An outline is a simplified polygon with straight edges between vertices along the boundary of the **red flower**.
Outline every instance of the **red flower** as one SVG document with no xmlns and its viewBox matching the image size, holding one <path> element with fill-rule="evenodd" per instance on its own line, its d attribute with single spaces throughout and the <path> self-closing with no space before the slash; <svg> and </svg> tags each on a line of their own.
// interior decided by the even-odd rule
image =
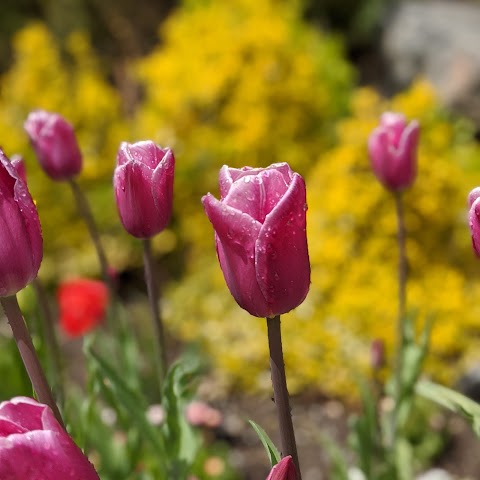
<svg viewBox="0 0 480 480">
<path fill-rule="evenodd" d="M 103 321 L 105 316 L 109 298 L 109 293 L 105 284 L 101 281 L 86 279 L 77 279 L 64 282 L 58 287 L 57 296 L 59 306 L 60 324 L 64 331 L 69 335 L 73 337 L 82 335 L 90 331 Z"/>
</svg>

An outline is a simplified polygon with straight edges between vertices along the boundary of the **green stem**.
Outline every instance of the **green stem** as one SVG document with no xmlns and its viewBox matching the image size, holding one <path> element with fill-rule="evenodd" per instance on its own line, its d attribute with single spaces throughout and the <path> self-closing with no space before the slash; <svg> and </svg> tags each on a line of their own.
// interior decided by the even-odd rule
<svg viewBox="0 0 480 480">
<path fill-rule="evenodd" d="M 64 427 L 63 419 L 53 397 L 52 391 L 49 386 L 44 372 L 37 355 L 30 335 L 15 295 L 7 297 L 1 298 L 0 301 L 12 330 L 21 357 L 39 401 L 40 402 L 50 407 L 59 423 Z"/>
<path fill-rule="evenodd" d="M 395 371 L 395 375 L 396 389 L 395 394 L 396 398 L 393 422 L 393 431 L 394 439 L 398 424 L 398 414 L 402 385 L 403 356 L 403 352 L 405 345 L 405 330 L 406 300 L 406 288 L 408 269 L 406 250 L 406 235 L 403 204 L 402 196 L 401 192 L 395 192 L 394 195 L 396 209 L 397 223 L 398 264 L 398 306 L 397 329 L 397 343 Z"/>
<path fill-rule="evenodd" d="M 72 190 L 79 212 L 83 218 L 87 226 L 89 233 L 94 245 L 100 265 L 103 278 L 112 293 L 114 291 L 109 271 L 107 259 L 105 252 L 101 243 L 99 232 L 97 227 L 90 207 L 87 199 L 78 184 L 74 179 L 69 179 L 68 182 Z"/>
<path fill-rule="evenodd" d="M 64 384 L 63 365 L 61 360 L 60 349 L 54 325 L 55 325 L 54 318 L 50 306 L 49 300 L 45 291 L 39 279 L 37 278 L 33 280 L 32 285 L 36 293 L 40 308 L 42 312 L 41 316 L 43 331 L 49 357 L 51 362 L 52 370 L 54 373 L 54 377 L 53 390 L 56 392 L 58 400 L 61 406 L 65 398 L 64 393 Z"/>
<path fill-rule="evenodd" d="M 301 480 L 301 476 L 296 443 L 289 401 L 283 355 L 280 316 L 278 315 L 272 318 L 267 318 L 268 338 L 270 357 L 270 362 L 271 376 L 274 395 L 280 432 L 282 457 L 291 455 L 297 469 L 297 480 Z"/>
<path fill-rule="evenodd" d="M 143 239 L 144 270 L 152 321 L 156 340 L 155 345 L 157 356 L 157 363 L 160 388 L 163 382 L 167 367 L 167 361 L 165 343 L 165 338 L 163 322 L 160 314 L 159 301 L 159 288 L 157 278 L 155 272 L 155 264 L 152 252 L 150 239 Z"/>
</svg>

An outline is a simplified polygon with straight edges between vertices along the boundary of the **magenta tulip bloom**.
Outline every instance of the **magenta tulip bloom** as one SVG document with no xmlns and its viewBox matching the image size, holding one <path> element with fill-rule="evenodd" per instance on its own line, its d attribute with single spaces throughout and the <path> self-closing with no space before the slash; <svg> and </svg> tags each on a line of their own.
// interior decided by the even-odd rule
<svg viewBox="0 0 480 480">
<path fill-rule="evenodd" d="M 14 295 L 32 281 L 37 275 L 43 255 L 43 245 L 40 222 L 36 208 L 25 183 L 21 178 L 14 165 L 12 165 L 1 149 L 0 152 L 0 195 L 1 199 L 0 206 L 0 297 Z"/>
<path fill-rule="evenodd" d="M 291 456 L 286 456 L 277 464 L 273 467 L 266 480 L 297 480 L 296 468 Z"/>
<path fill-rule="evenodd" d="M 0 403 L 0 479 L 8 480 L 100 480 L 92 465 L 57 421 L 49 407 L 27 397 L 17 397 L 7 401 Z"/>
<path fill-rule="evenodd" d="M 417 147 L 419 135 L 419 125 L 417 121 L 412 121 L 407 125 L 405 117 L 401 114 L 388 112 L 381 116 L 380 125 L 374 129 L 369 138 L 368 147 L 372 168 L 379 181 L 390 191 L 401 191 L 410 187 L 416 178 L 417 168 Z"/>
<path fill-rule="evenodd" d="M 468 202 L 470 207 L 469 214 L 469 224 L 471 232 L 472 240 L 472 244 L 475 254 L 480 258 L 480 186 L 471 191 L 468 198 Z"/>
<path fill-rule="evenodd" d="M 117 165 L 115 169 L 113 181 L 117 207 L 124 228 L 132 235 L 138 238 L 149 238 L 161 232 L 168 224 L 172 212 L 175 159 L 172 150 L 168 148 L 163 149 L 151 141 L 143 141 L 132 144 L 123 142 L 120 146 L 117 156 Z"/>
<path fill-rule="evenodd" d="M 260 317 L 271 317 L 288 312 L 302 303 L 308 293 L 310 282 L 310 269 L 306 233 L 306 190 L 303 178 L 291 170 L 287 163 L 279 163 L 266 168 L 249 168 L 236 169 L 225 166 L 220 170 L 219 179 L 221 199 L 217 200 L 209 193 L 202 200 L 206 213 L 214 228 L 217 254 L 228 288 L 239 305 L 253 315 Z"/>
<path fill-rule="evenodd" d="M 62 116 L 56 113 L 52 113 L 42 110 L 35 110 L 30 113 L 24 125 L 24 127 L 29 137 L 34 150 L 44 171 L 54 180 L 60 181 L 69 179 L 80 173 L 82 166 L 82 157 L 73 128 Z"/>
</svg>

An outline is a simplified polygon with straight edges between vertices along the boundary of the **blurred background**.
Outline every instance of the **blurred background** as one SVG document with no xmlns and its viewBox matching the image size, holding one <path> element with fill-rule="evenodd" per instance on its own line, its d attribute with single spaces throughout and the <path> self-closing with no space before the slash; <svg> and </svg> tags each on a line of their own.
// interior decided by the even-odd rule
<svg viewBox="0 0 480 480">
<path fill-rule="evenodd" d="M 410 269 L 408 304 L 421 326 L 427 317 L 435 320 L 426 374 L 447 384 L 475 388 L 480 362 L 480 266 L 473 256 L 466 218 L 468 191 L 480 183 L 480 153 L 477 141 L 480 124 L 480 30 L 480 5 L 477 1 L 289 0 L 170 0 L 3 0 L 0 9 L 0 144 L 9 156 L 20 152 L 26 159 L 28 182 L 40 214 L 46 254 L 39 274 L 52 294 L 60 281 L 75 276 L 99 277 L 99 267 L 86 229 L 78 215 L 67 185 L 50 181 L 39 168 L 22 126 L 30 110 L 38 107 L 61 113 L 74 125 L 84 157 L 84 169 L 79 180 L 91 202 L 111 264 L 118 273 L 120 295 L 134 304 L 144 298 L 141 244 L 124 232 L 118 219 L 111 184 L 119 142 L 149 139 L 174 149 L 176 161 L 174 217 L 169 228 L 153 240 L 162 286 L 162 307 L 175 351 L 192 344 L 209 360 L 209 372 L 201 394 L 221 406 L 232 398 L 268 397 L 271 388 L 264 323 L 238 308 L 228 292 L 215 256 L 212 228 L 199 201 L 209 191 L 218 196 L 217 177 L 220 166 L 262 166 L 285 161 L 306 178 L 308 202 L 308 236 L 312 269 L 312 286 L 306 301 L 282 321 L 289 391 L 296 396 L 300 411 L 316 419 L 318 402 L 342 416 L 343 409 L 355 407 L 358 396 L 354 378 L 360 373 L 369 375 L 371 342 L 380 339 L 389 358 L 393 354 L 396 311 L 396 224 L 393 200 L 371 175 L 365 141 L 384 110 L 396 110 L 420 121 L 419 175 L 415 186 L 405 194 Z M 1 399 L 18 393 L 20 378 L 6 327 L 0 328 L 0 351 Z M 29 291 L 24 293 L 23 306 L 29 310 Z M 66 350 L 72 341 L 64 337 Z"/>
</svg>

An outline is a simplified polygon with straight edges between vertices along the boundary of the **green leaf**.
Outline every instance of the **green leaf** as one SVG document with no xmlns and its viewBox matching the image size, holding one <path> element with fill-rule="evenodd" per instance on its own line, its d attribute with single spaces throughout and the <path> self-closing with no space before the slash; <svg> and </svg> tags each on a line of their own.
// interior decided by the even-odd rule
<svg viewBox="0 0 480 480">
<path fill-rule="evenodd" d="M 413 465 L 413 452 L 412 447 L 408 441 L 403 438 L 398 438 L 395 447 L 395 456 L 396 470 L 398 474 L 398 480 L 410 480 L 414 477 L 412 465 Z"/>
<path fill-rule="evenodd" d="M 280 461 L 281 457 L 280 453 L 273 442 L 269 437 L 267 433 L 255 422 L 253 420 L 249 420 L 249 422 L 252 427 L 256 432 L 266 451 L 271 465 L 272 467 Z"/>
<path fill-rule="evenodd" d="M 166 420 L 162 426 L 164 434 L 168 456 L 176 461 L 176 478 L 187 474 L 197 455 L 200 445 L 200 440 L 196 430 L 187 422 L 184 413 L 185 407 L 192 397 L 194 392 L 193 385 L 201 365 L 197 358 L 185 356 L 175 363 L 169 370 L 163 384 L 162 404 L 166 414 Z"/>
<path fill-rule="evenodd" d="M 430 400 L 435 403 L 463 416 L 470 424 L 475 434 L 480 438 L 480 405 L 462 394 L 453 390 L 429 381 L 419 381 L 416 386 L 416 393 L 421 396 Z"/>
<path fill-rule="evenodd" d="M 144 436 L 158 453 L 159 461 L 163 462 L 166 458 L 166 450 L 163 438 L 159 433 L 147 420 L 145 415 L 146 409 L 142 398 L 126 384 L 122 378 L 117 373 L 113 367 L 92 349 L 88 347 L 87 352 L 91 360 L 104 378 L 108 379 L 108 382 L 102 381 L 102 389 L 109 399 L 113 403 L 112 407 L 118 407 L 118 403 L 123 406 Z"/>
<path fill-rule="evenodd" d="M 318 436 L 320 445 L 326 452 L 328 456 L 331 461 L 332 466 L 332 470 L 330 473 L 332 480 L 349 480 L 348 464 L 346 458 L 345 453 L 331 437 L 324 433 L 319 432 Z"/>
</svg>

